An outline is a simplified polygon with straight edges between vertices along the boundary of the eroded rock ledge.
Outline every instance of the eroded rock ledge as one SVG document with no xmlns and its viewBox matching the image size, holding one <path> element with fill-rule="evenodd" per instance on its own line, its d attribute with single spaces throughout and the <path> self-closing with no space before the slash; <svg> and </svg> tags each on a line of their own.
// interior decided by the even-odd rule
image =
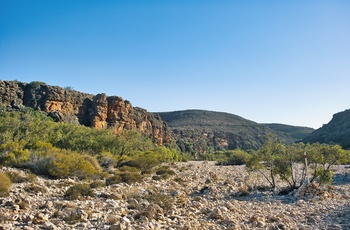
<svg viewBox="0 0 350 230">
<path fill-rule="evenodd" d="M 166 123 L 162 121 L 160 117 L 148 112 L 144 109 L 132 106 L 130 102 L 118 96 L 108 96 L 104 93 L 95 95 L 80 92 L 67 88 L 63 88 L 56 86 L 51 86 L 44 83 L 36 82 L 26 83 L 15 81 L 0 81 L 0 104 L 15 109 L 19 109 L 25 106 L 30 107 L 45 112 L 56 121 L 61 122 L 77 123 L 83 125 L 100 129 L 107 128 L 112 128 L 115 134 L 119 134 L 124 130 L 139 130 L 148 135 L 159 145 L 170 142 L 171 138 L 171 134 Z"/>
</svg>

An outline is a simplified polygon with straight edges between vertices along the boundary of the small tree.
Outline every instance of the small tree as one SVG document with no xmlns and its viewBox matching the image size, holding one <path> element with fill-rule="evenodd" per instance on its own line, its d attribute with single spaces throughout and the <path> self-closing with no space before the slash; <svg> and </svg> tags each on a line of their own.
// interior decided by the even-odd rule
<svg viewBox="0 0 350 230">
<path fill-rule="evenodd" d="M 329 183 L 332 181 L 333 173 L 331 169 L 335 164 L 343 163 L 347 163 L 350 158 L 350 152 L 344 150 L 338 145 L 329 145 L 316 143 L 311 145 L 302 143 L 293 144 L 288 146 L 285 146 L 273 138 L 273 136 L 269 136 L 264 146 L 258 151 L 254 153 L 247 163 L 247 167 L 252 171 L 256 171 L 263 175 L 266 180 L 268 181 L 272 188 L 276 188 L 276 178 L 277 176 L 282 180 L 288 183 L 290 189 L 295 189 L 301 187 L 307 176 L 307 169 L 311 168 L 311 182 L 316 180 L 321 183 Z M 307 153 L 307 166 L 304 162 L 304 153 Z"/>
<path fill-rule="evenodd" d="M 329 183 L 332 181 L 333 173 L 331 169 L 335 164 L 346 163 L 347 159 L 349 159 L 349 152 L 343 149 L 338 145 L 331 145 L 315 143 L 311 145 L 308 159 L 310 163 L 308 164 L 311 169 L 312 173 L 311 178 L 311 182 L 317 180 L 321 183 Z"/>
<path fill-rule="evenodd" d="M 296 143 L 298 144 L 293 144 L 285 147 L 284 151 L 282 151 L 276 156 L 275 161 L 275 172 L 280 178 L 282 180 L 288 183 L 290 189 L 295 189 L 300 187 L 303 183 L 306 177 L 306 168 L 304 164 L 297 165 L 303 162 L 303 157 L 305 149 L 305 144 L 301 143 Z M 302 168 L 302 172 L 300 172 L 300 167 Z"/>
<path fill-rule="evenodd" d="M 265 143 L 263 147 L 252 155 L 252 157 L 248 160 L 246 165 L 250 171 L 256 171 L 263 175 L 264 178 L 268 181 L 272 188 L 276 188 L 276 174 L 281 171 L 278 168 L 283 166 L 278 164 L 284 163 L 281 158 L 282 154 L 285 150 L 285 146 L 278 140 L 274 134 L 269 134 Z"/>
</svg>

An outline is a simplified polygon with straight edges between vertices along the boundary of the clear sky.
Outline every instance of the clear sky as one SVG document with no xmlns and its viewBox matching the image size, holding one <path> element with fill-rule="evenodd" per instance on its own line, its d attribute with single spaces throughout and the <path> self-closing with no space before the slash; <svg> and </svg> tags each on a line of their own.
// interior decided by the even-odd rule
<svg viewBox="0 0 350 230">
<path fill-rule="evenodd" d="M 63 87 L 69 86 L 79 91 L 95 94 L 100 93 L 120 96 L 137 106 L 152 112 L 158 112 L 191 109 L 201 109 L 231 113 L 259 123 L 280 123 L 318 128 L 330 121 L 333 114 L 350 108 L 350 0 L 265 0 L 108 0 L 0 0 L 0 80 L 39 81 Z"/>
</svg>

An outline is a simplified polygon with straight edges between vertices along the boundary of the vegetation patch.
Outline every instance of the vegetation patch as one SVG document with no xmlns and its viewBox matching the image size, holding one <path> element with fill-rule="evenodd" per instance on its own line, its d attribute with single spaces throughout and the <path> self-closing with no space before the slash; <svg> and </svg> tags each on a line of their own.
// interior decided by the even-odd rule
<svg viewBox="0 0 350 230">
<path fill-rule="evenodd" d="M 170 169 L 170 167 L 168 166 L 160 166 L 160 167 L 156 169 L 156 175 L 151 178 L 154 180 L 162 180 L 167 179 L 176 174 L 174 170 Z"/>
<path fill-rule="evenodd" d="M 225 154 L 225 157 L 217 162 L 218 165 L 245 165 L 251 156 L 250 154 L 245 151 L 238 149 L 237 150 L 233 150 L 227 151 L 223 154 Z"/>
<path fill-rule="evenodd" d="M 21 173 L 12 171 L 13 172 L 6 172 L 6 174 L 10 179 L 12 183 L 18 183 L 29 182 L 33 182 L 37 179 L 35 175 L 31 173 L 29 173 L 25 175 L 21 175 Z"/>
<path fill-rule="evenodd" d="M 30 169 L 33 173 L 48 176 L 54 178 L 69 178 L 76 177 L 81 179 L 90 178 L 100 178 L 105 176 L 104 170 L 109 170 L 119 166 L 120 172 L 129 171 L 141 172 L 141 174 L 151 174 L 154 167 L 158 165 L 162 162 L 168 162 L 181 160 L 181 155 L 178 150 L 162 146 L 155 146 L 147 136 L 137 131 L 125 131 L 120 135 L 116 136 L 111 129 L 98 130 L 80 125 L 63 123 L 57 123 L 43 113 L 34 110 L 30 108 L 24 108 L 19 111 L 8 111 L 4 107 L 0 112 L 0 165 L 13 167 Z M 139 181 L 140 176 L 127 173 L 121 176 L 129 183 L 134 180 Z M 45 83 L 33 82 L 31 84 L 33 89 Z M 123 168 L 123 166 L 135 168 L 134 170 Z"/>
<path fill-rule="evenodd" d="M 0 182 L 1 180 L 0 187 L 0 197 L 3 197 L 8 195 L 9 193 L 10 188 L 12 184 L 12 183 L 10 179 L 6 174 L 7 173 L 1 172 L 0 173 Z"/>
<path fill-rule="evenodd" d="M 25 186 L 24 189 L 26 192 L 30 192 L 31 193 L 36 194 L 40 192 L 42 193 L 46 193 L 47 192 L 47 188 L 39 184 L 33 183 L 30 184 Z"/>
<path fill-rule="evenodd" d="M 65 199 L 69 200 L 73 200 L 80 199 L 84 197 L 86 197 L 93 196 L 93 192 L 89 184 L 83 183 L 81 184 L 77 184 L 70 187 L 68 189 L 65 193 L 64 196 Z"/>
<path fill-rule="evenodd" d="M 137 172 L 127 171 L 118 173 L 115 175 L 106 179 L 106 183 L 107 187 L 109 185 L 116 184 L 124 182 L 125 183 L 130 184 L 138 182 L 142 182 L 143 178 L 141 174 Z"/>
</svg>

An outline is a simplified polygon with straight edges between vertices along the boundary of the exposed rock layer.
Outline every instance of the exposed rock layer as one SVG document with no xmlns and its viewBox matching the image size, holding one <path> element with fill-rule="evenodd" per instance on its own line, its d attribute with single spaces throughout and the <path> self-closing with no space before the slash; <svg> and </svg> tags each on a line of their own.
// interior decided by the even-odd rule
<svg viewBox="0 0 350 230">
<path fill-rule="evenodd" d="M 69 89 L 65 89 L 57 86 L 52 86 L 39 82 L 24 83 L 15 81 L 0 81 L 0 104 L 4 106 L 9 106 L 15 109 L 19 109 L 25 106 L 30 107 L 45 112 L 56 121 L 76 123 L 100 129 L 107 128 L 112 128 L 115 134 L 119 134 L 124 130 L 138 130 L 150 136 L 157 144 L 162 145 L 163 143 L 170 142 L 171 134 L 166 125 L 159 116 L 152 114 L 141 108 L 133 107 L 129 101 L 117 96 L 106 96 L 106 94 L 101 94 L 95 95 L 84 93 Z"/>
</svg>

